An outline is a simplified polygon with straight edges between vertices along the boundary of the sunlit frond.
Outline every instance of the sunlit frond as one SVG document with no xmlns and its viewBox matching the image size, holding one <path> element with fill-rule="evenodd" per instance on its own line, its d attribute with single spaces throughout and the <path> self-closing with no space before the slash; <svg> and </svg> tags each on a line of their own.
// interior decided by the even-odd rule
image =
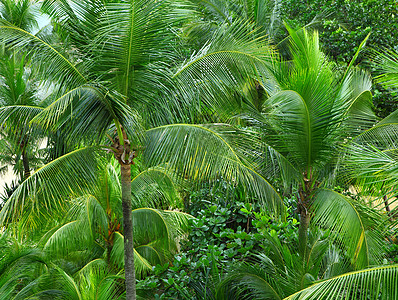
<svg viewBox="0 0 398 300">
<path fill-rule="evenodd" d="M 236 138 L 239 131 L 229 126 L 222 125 L 204 126 L 184 124 L 177 124 L 160 127 L 147 131 L 147 137 L 148 143 L 144 153 L 145 160 L 151 165 L 156 165 L 160 163 L 167 163 L 169 168 L 176 170 L 179 175 L 192 180 L 209 179 L 222 176 L 224 178 L 236 184 L 242 183 L 250 195 L 259 199 L 270 212 L 277 215 L 284 215 L 284 206 L 280 197 L 269 183 L 249 165 L 245 164 L 243 159 L 238 151 L 235 151 L 231 145 L 236 145 L 233 139 Z"/>
<path fill-rule="evenodd" d="M 0 213 L 1 223 L 10 220 L 16 220 L 21 217 L 28 207 L 32 213 L 42 211 L 61 210 L 65 209 L 61 202 L 67 201 L 72 195 L 76 196 L 81 195 L 92 189 L 92 185 L 95 181 L 97 172 L 98 147 L 86 147 L 74 151 L 63 156 L 49 163 L 38 170 L 20 185 L 7 202 Z"/>
<path fill-rule="evenodd" d="M 386 88 L 398 89 L 398 53 L 393 50 L 386 50 L 382 52 L 373 51 L 372 63 L 380 75 L 376 78 L 377 82 L 383 84 Z"/>
<path fill-rule="evenodd" d="M 167 169 L 159 166 L 150 168 L 142 172 L 132 179 L 131 190 L 132 188 L 133 203 L 133 207 L 137 208 L 142 207 L 148 207 L 159 208 L 163 207 L 167 208 L 171 206 L 173 207 L 177 207 L 181 206 L 181 201 L 179 198 L 177 181 L 174 174 Z"/>
<path fill-rule="evenodd" d="M 2 19 L 0 21 L 0 26 L 1 40 L 14 49 L 28 51 L 33 57 L 38 74 L 46 74 L 46 79 L 52 79 L 58 83 L 62 88 L 78 86 L 87 81 L 84 75 L 84 63 L 80 62 L 80 63 L 72 61 L 71 59 L 64 49 L 54 46 L 52 41 L 45 35 L 40 36 L 36 36 Z"/>
<path fill-rule="evenodd" d="M 355 272 L 344 274 L 315 284 L 310 287 L 305 289 L 285 298 L 285 300 L 304 299 L 322 300 L 323 299 L 338 299 L 342 297 L 345 299 L 394 299 L 398 297 L 398 265 L 395 265 L 388 266 L 376 267 Z"/>
<path fill-rule="evenodd" d="M 112 249 L 112 252 L 110 257 L 113 262 L 120 267 L 124 267 L 124 238 L 120 233 L 116 232 L 115 234 L 114 241 L 114 245 Z M 134 261 L 136 274 L 138 278 L 147 274 L 152 271 L 152 267 L 150 263 L 144 258 L 135 250 L 134 251 Z"/>
<path fill-rule="evenodd" d="M 376 243 L 372 249 L 375 255 L 371 255 L 368 243 L 368 230 L 373 230 L 370 228 L 366 228 L 363 220 L 366 216 L 358 212 L 352 200 L 334 191 L 325 189 L 320 189 L 315 195 L 314 202 L 312 207 L 315 213 L 314 218 L 314 222 L 322 227 L 330 229 L 331 231 L 330 239 L 333 240 L 343 247 L 346 247 L 348 256 L 351 260 L 351 264 L 357 269 L 359 269 L 367 266 L 371 257 L 378 257 L 379 262 L 381 260 L 380 255 L 383 251 L 381 247 L 377 247 Z M 378 237 L 381 241 L 383 237 Z"/>
</svg>

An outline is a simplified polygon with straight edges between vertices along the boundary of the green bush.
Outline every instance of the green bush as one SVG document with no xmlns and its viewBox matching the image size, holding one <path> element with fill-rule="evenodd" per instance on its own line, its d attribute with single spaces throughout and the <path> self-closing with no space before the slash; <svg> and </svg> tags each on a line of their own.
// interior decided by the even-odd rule
<svg viewBox="0 0 398 300">
<path fill-rule="evenodd" d="M 191 197 L 191 209 L 195 208 L 193 213 L 196 219 L 191 220 L 191 231 L 186 240 L 182 242 L 181 251 L 175 258 L 172 265 L 157 265 L 154 269 L 154 275 L 139 283 L 141 293 L 147 298 L 160 299 L 203 299 L 205 294 L 209 295 L 213 293 L 230 266 L 237 262 L 251 260 L 255 254 L 267 252 L 263 245 L 265 237 L 264 233 L 267 232 L 272 235 L 277 235 L 285 243 L 297 243 L 297 229 L 298 223 L 295 218 L 289 216 L 288 221 L 274 220 L 261 211 L 259 206 L 238 201 L 233 196 L 230 200 L 220 197 L 226 194 L 226 190 L 233 191 L 232 187 L 225 185 L 215 190 L 202 190 Z M 202 205 L 209 202 L 214 200 L 214 204 Z M 234 196 L 239 195 L 236 190 Z"/>
</svg>

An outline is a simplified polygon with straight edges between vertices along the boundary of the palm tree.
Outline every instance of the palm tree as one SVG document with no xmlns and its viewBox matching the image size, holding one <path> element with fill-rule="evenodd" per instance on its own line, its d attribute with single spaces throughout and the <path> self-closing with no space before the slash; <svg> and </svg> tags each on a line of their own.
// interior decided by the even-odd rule
<svg viewBox="0 0 398 300">
<path fill-rule="evenodd" d="M 85 249 L 91 249 L 89 255 L 95 253 L 93 261 L 103 260 L 108 267 L 123 268 L 123 236 L 120 183 L 114 162 L 104 167 L 99 174 L 98 182 L 92 193 L 73 199 L 66 215 L 59 225 L 49 231 L 42 240 L 45 250 L 61 258 L 75 255 L 79 253 L 85 254 Z M 175 189 L 176 185 L 169 174 L 162 167 L 148 169 L 135 176 L 131 183 L 134 197 L 132 214 L 134 229 L 134 255 L 136 274 L 141 277 L 152 270 L 152 266 L 166 263 L 175 252 L 177 248 L 176 241 L 187 231 L 187 220 L 193 217 L 181 212 L 155 209 L 161 206 L 172 207 L 178 204 L 178 193 Z M 80 261 L 87 261 L 83 257 Z"/>
<path fill-rule="evenodd" d="M 388 226 L 394 233 L 397 222 L 397 207 L 389 212 L 389 205 L 396 203 L 397 186 L 396 185 L 398 164 L 396 155 L 397 147 L 397 132 L 398 112 L 397 110 L 379 122 L 374 127 L 353 139 L 346 158 L 345 163 L 350 172 L 356 174 L 357 179 L 353 182 L 364 195 L 373 197 L 375 207 L 381 210 L 386 209 L 391 221 Z M 381 52 L 373 50 L 371 57 L 371 62 L 377 76 L 375 77 L 376 81 L 392 91 L 396 92 L 398 85 L 398 53 L 392 50 Z M 352 162 L 360 162 L 360 164 L 356 164 Z"/>
<path fill-rule="evenodd" d="M 30 174 L 31 164 L 30 160 L 35 158 L 29 148 L 36 141 L 32 140 L 34 135 L 28 125 L 32 118 L 41 111 L 42 101 L 37 93 L 38 83 L 32 70 L 29 59 L 26 55 L 17 53 L 9 49 L 5 44 L 1 51 L 0 68 L 1 93 L 0 102 L 0 127 L 3 137 L 8 142 L 1 148 L 11 150 L 8 156 L 1 159 L 5 164 L 8 157 L 8 164 L 13 163 L 15 173 L 20 173 L 20 180 L 26 179 Z M 14 1 L 4 0 L 0 2 L 0 14 L 3 19 L 30 32 L 37 30 L 37 18 L 38 12 L 36 4 L 30 0 Z"/>
<path fill-rule="evenodd" d="M 29 54 L 37 67 L 38 72 L 52 89 L 53 102 L 32 120 L 33 124 L 46 129 L 59 130 L 69 142 L 83 146 L 47 164 L 29 177 L 15 192 L 2 211 L 2 220 L 10 217 L 16 220 L 23 210 L 25 199 L 29 198 L 37 209 L 55 209 L 72 194 L 80 195 L 85 193 L 95 181 L 97 156 L 104 149 L 112 152 L 120 165 L 123 215 L 125 270 L 127 299 L 135 299 L 135 279 L 133 253 L 133 231 L 131 201 L 131 165 L 142 150 L 146 166 L 159 166 L 159 157 L 170 168 L 176 168 L 180 175 L 190 179 L 223 175 L 228 180 L 252 182 L 248 190 L 262 195 L 269 208 L 279 215 L 284 211 L 281 199 L 265 179 L 244 163 L 243 154 L 232 149 L 229 142 L 236 144 L 235 137 L 228 126 L 206 126 L 183 124 L 168 124 L 176 120 L 168 107 L 180 114 L 179 105 L 184 104 L 184 98 L 177 99 L 178 95 L 189 94 L 190 90 L 177 91 L 170 83 L 169 66 L 175 62 L 173 25 L 179 20 L 175 18 L 175 5 L 170 1 L 54 1 L 46 0 L 41 8 L 52 17 L 56 35 L 48 36 L 32 34 L 2 19 L 0 26 L 0 38 L 14 49 L 21 49 L 29 44 Z M 256 44 L 251 43 L 247 49 L 240 49 L 249 61 L 262 61 L 268 57 L 262 54 L 257 58 Z M 235 64 L 234 50 L 225 52 L 226 59 Z M 150 146 L 156 139 L 165 142 L 164 147 Z M 209 52 L 218 55 L 220 48 L 214 48 Z M 157 124 L 166 125 L 145 131 Z M 157 108 L 156 114 L 150 111 L 153 107 Z M 103 140 L 106 135 L 109 142 Z"/>
<path fill-rule="evenodd" d="M 282 176 L 285 188 L 294 183 L 297 187 L 298 208 L 300 215 L 299 239 L 300 253 L 304 259 L 308 253 L 307 236 L 311 219 L 322 226 L 331 228 L 335 233 L 332 238 L 339 240 L 339 244 L 344 244 L 352 259 L 351 263 L 360 268 L 368 264 L 370 252 L 367 247 L 367 232 L 360 215 L 350 199 L 329 189 L 330 182 L 335 176 L 339 153 L 344 142 L 375 124 L 376 118 L 371 109 L 370 77 L 365 72 L 352 68 L 355 57 L 340 80 L 333 69 L 333 65 L 320 50 L 317 33 L 311 34 L 305 30 L 297 33 L 288 27 L 291 44 L 290 51 L 291 61 L 284 61 L 277 58 L 267 66 L 262 68 L 254 65 L 251 73 L 246 73 L 259 83 L 264 91 L 259 108 L 255 102 L 246 101 L 243 107 L 246 112 L 245 119 L 253 134 L 258 133 L 258 142 L 251 145 L 252 152 L 246 149 L 246 153 L 254 156 L 252 167 L 265 177 Z M 197 70 L 191 67 L 200 59 L 194 57 L 185 65 L 191 68 L 182 68 L 175 76 L 182 78 L 185 82 L 204 79 L 196 75 L 201 64 L 196 64 Z M 230 82 L 235 81 L 238 86 L 242 81 L 231 71 L 223 74 Z M 222 63 L 222 56 L 212 59 L 212 64 Z M 235 108 L 235 102 L 228 109 Z M 223 98 L 224 105 L 229 99 Z M 241 115 L 243 111 L 235 111 Z"/>
</svg>

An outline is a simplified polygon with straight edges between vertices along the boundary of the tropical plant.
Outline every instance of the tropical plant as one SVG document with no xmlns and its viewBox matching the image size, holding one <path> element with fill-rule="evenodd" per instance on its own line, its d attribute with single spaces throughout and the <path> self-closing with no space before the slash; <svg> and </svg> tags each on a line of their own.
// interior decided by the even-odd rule
<svg viewBox="0 0 398 300">
<path fill-rule="evenodd" d="M 149 129 L 156 124 L 168 124 L 176 120 L 172 113 L 182 114 L 178 107 L 186 101 L 184 97 L 176 98 L 182 94 L 196 93 L 189 89 L 178 92 L 170 83 L 168 65 L 175 63 L 174 36 L 171 27 L 179 20 L 175 18 L 175 5 L 170 1 L 64 1 L 46 0 L 41 8 L 52 17 L 56 35 L 32 34 L 2 19 L 0 26 L 0 38 L 15 51 L 29 45 L 29 54 L 43 80 L 52 88 L 52 103 L 33 119 L 31 123 L 45 129 L 58 130 L 66 137 L 66 141 L 81 147 L 51 162 L 29 177 L 15 192 L 2 211 L 2 219 L 10 218 L 17 220 L 22 211 L 28 197 L 33 205 L 32 214 L 41 210 L 48 211 L 55 209 L 72 194 L 81 195 L 89 190 L 96 177 L 98 155 L 105 149 L 112 152 L 121 166 L 121 179 L 127 299 L 135 299 L 135 279 L 133 253 L 133 231 L 131 201 L 131 165 L 142 150 L 145 166 L 157 166 L 160 162 L 167 162 L 168 168 L 176 168 L 180 175 L 190 179 L 224 175 L 227 180 L 251 182 L 248 190 L 262 196 L 268 208 L 278 214 L 284 211 L 281 199 L 264 178 L 244 164 L 243 154 L 233 150 L 227 142 L 236 143 L 229 127 L 175 124 Z M 267 57 L 258 51 L 252 52 L 257 42 L 252 42 L 247 49 L 240 49 L 244 56 L 255 62 L 257 53 L 260 60 Z M 208 53 L 216 55 L 222 48 L 222 37 L 217 35 L 219 48 L 214 47 Z M 225 53 L 228 60 L 235 64 L 234 50 Z M 154 140 L 165 142 L 164 147 L 150 146 Z M 152 108 L 156 108 L 156 114 L 150 112 Z M 105 136 L 109 137 L 108 142 L 104 141 Z"/>
<path fill-rule="evenodd" d="M 109 164 L 100 172 L 98 181 L 92 193 L 71 200 L 68 211 L 60 224 L 48 232 L 42 239 L 44 250 L 59 258 L 73 257 L 82 255 L 81 261 L 86 262 L 88 256 L 91 260 L 87 265 L 95 261 L 103 261 L 103 265 L 116 270 L 122 269 L 124 265 L 123 258 L 123 233 L 121 203 L 121 191 L 118 173 L 113 164 Z M 132 180 L 133 202 L 132 218 L 134 227 L 134 256 L 136 273 L 138 277 L 142 277 L 152 270 L 152 266 L 168 262 L 177 249 L 177 241 L 186 231 L 188 220 L 192 217 L 182 212 L 156 209 L 156 207 L 172 207 L 179 203 L 175 198 L 178 194 L 170 177 L 161 167 L 146 170 L 138 175 Z"/>
<path fill-rule="evenodd" d="M 42 100 L 38 94 L 38 84 L 33 69 L 30 65 L 29 57 L 26 54 L 18 53 L 9 49 L 7 43 L 2 46 L 0 64 L 0 80 L 1 84 L 0 99 L 0 127 L 2 138 L 2 154 L 0 160 L 6 166 L 12 164 L 15 174 L 20 174 L 20 180 L 26 179 L 30 174 L 31 167 L 37 165 L 38 159 L 33 153 L 37 152 L 37 149 L 32 149 L 37 143 L 30 127 L 29 129 L 29 123 L 42 109 Z M 37 22 L 38 12 L 37 5 L 33 2 L 29 0 L 13 1 L 4 0 L 0 2 L 0 14 L 3 19 L 29 32 L 35 31 L 39 28 Z"/>
<path fill-rule="evenodd" d="M 343 153 L 341 146 L 350 139 L 367 129 L 371 128 L 377 119 L 372 111 L 370 76 L 365 72 L 352 67 L 358 52 L 351 62 L 342 79 L 333 71 L 333 65 L 321 51 L 317 33 L 310 34 L 306 30 L 297 32 L 286 26 L 290 33 L 290 62 L 276 59 L 268 67 L 255 66 L 251 73 L 248 69 L 246 74 L 254 79 L 263 88 L 262 101 L 247 101 L 234 112 L 242 118 L 242 108 L 246 115 L 244 124 L 250 128 L 252 136 L 258 134 L 258 140 L 245 150 L 246 157 L 254 156 L 252 167 L 265 177 L 281 176 L 286 188 L 293 185 L 297 188 L 298 209 L 300 214 L 299 241 L 301 254 L 304 260 L 308 253 L 307 237 L 310 220 L 335 232 L 331 236 L 350 253 L 351 261 L 358 269 L 368 265 L 372 252 L 381 254 L 381 250 L 368 251 L 369 234 L 359 213 L 350 199 L 329 189 L 331 183 L 335 178 L 339 154 Z M 199 81 L 204 85 L 211 86 L 195 74 L 201 66 L 197 64 L 197 70 L 191 67 L 201 59 L 196 57 L 187 63 L 188 69 L 182 68 L 176 76 Z M 236 75 L 232 66 L 231 71 L 222 74 L 232 82 L 242 83 L 240 75 Z M 224 106 L 230 113 L 238 106 L 233 102 L 225 98 Z M 211 64 L 221 63 L 224 57 L 212 58 Z M 359 47 L 363 47 L 365 40 Z"/>
</svg>

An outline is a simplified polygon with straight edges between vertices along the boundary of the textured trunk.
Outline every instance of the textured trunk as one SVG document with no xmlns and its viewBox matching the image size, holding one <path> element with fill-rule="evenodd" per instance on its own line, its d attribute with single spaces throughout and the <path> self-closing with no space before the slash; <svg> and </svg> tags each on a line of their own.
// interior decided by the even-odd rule
<svg viewBox="0 0 398 300">
<path fill-rule="evenodd" d="M 24 171 L 23 176 L 23 180 L 26 180 L 30 175 L 29 159 L 27 154 L 26 153 L 26 149 L 23 149 L 22 154 L 22 158 Z"/>
<path fill-rule="evenodd" d="M 384 195 L 383 198 L 385 204 L 385 208 L 388 214 L 389 212 L 390 214 L 391 209 L 390 209 L 388 200 L 387 195 Z"/>
<path fill-rule="evenodd" d="M 131 207 L 131 168 L 130 164 L 125 164 L 121 163 L 121 176 L 122 198 L 123 220 L 124 246 L 125 274 L 126 296 L 126 300 L 136 300 L 136 283 L 134 261 L 133 238 L 132 210 Z"/>
<path fill-rule="evenodd" d="M 304 260 L 306 259 L 306 255 L 308 235 L 308 230 L 310 222 L 310 214 L 304 207 L 300 212 L 300 221 L 298 233 L 299 241 L 299 252 L 301 256 L 302 256 Z"/>
</svg>

